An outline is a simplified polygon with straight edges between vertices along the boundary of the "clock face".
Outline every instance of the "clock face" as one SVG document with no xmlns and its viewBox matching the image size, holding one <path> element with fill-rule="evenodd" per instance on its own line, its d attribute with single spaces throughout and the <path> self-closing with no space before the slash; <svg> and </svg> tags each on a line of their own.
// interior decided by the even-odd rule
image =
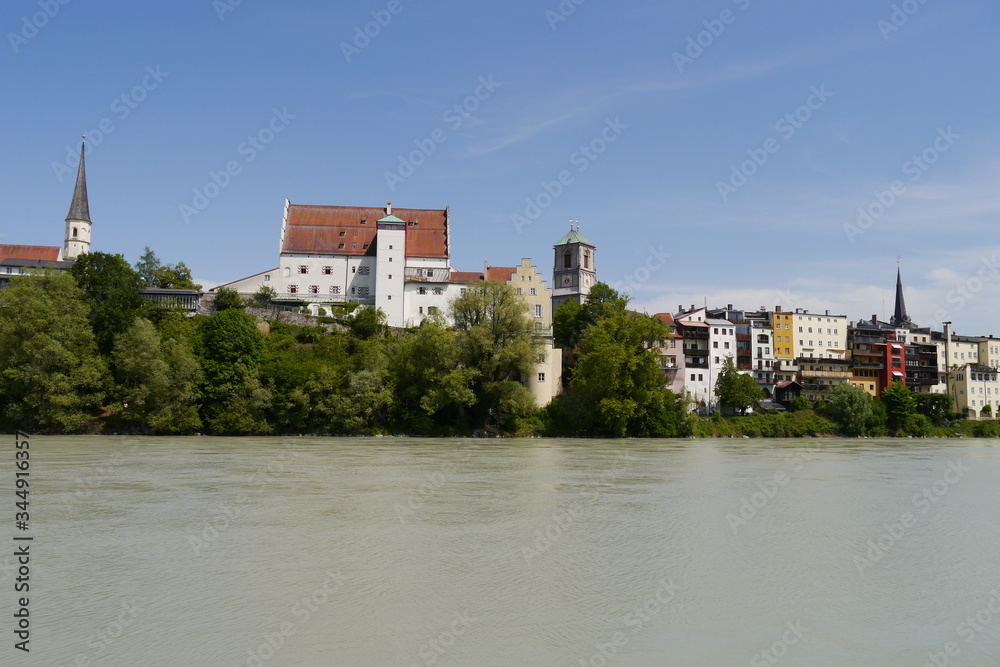
<svg viewBox="0 0 1000 667">
<path fill-rule="evenodd" d="M 571 284 L 571 277 L 567 275 L 563 277 L 562 281 L 563 285 L 567 286 Z"/>
</svg>

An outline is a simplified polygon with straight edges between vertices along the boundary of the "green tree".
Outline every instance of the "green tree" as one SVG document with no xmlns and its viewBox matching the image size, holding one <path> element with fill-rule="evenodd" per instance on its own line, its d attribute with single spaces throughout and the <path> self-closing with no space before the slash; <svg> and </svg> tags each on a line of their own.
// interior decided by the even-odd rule
<svg viewBox="0 0 1000 667">
<path fill-rule="evenodd" d="M 133 320 L 143 312 L 147 304 L 139 293 L 143 286 L 142 277 L 127 262 L 122 255 L 96 252 L 80 255 L 69 269 L 69 273 L 75 278 L 78 285 L 86 294 L 86 299 L 90 307 L 90 320 L 99 349 L 102 354 L 110 354 L 116 335 L 130 327 Z"/>
<path fill-rule="evenodd" d="M 155 273 L 155 286 L 161 288 L 186 289 L 201 289 L 202 285 L 194 283 L 190 269 L 186 266 L 184 262 L 178 262 L 176 265 L 172 264 L 165 265 L 158 268 Z"/>
<path fill-rule="evenodd" d="M 526 303 L 512 286 L 495 281 L 487 281 L 469 285 L 464 295 L 454 300 L 449 307 L 456 334 L 455 338 L 458 366 L 466 370 L 464 376 L 478 401 L 468 409 L 469 425 L 473 428 L 489 426 L 492 422 L 502 425 L 509 419 L 524 415 L 534 410 L 534 399 L 522 383 L 522 377 L 533 371 L 542 346 L 535 338 L 533 320 L 528 316 Z"/>
<path fill-rule="evenodd" d="M 872 398 L 867 392 L 848 383 L 843 383 L 830 390 L 827 404 L 824 410 L 824 415 L 836 422 L 841 431 L 845 435 L 854 437 L 866 434 L 874 415 Z"/>
<path fill-rule="evenodd" d="M 886 409 L 887 417 L 887 426 L 892 432 L 905 433 L 905 427 L 912 415 L 916 414 L 917 402 L 911 390 L 902 383 L 897 381 L 892 383 L 882 391 L 881 400 Z"/>
<path fill-rule="evenodd" d="M 204 400 L 205 421 L 213 432 L 224 434 L 258 433 L 270 430 L 264 411 L 269 408 L 272 394 L 260 381 L 258 367 L 263 353 L 264 343 L 253 316 L 241 310 L 228 309 L 206 319 L 201 328 L 200 344 L 205 374 L 201 392 Z"/>
<path fill-rule="evenodd" d="M 348 321 L 348 327 L 351 332 L 361 340 L 365 340 L 382 337 L 388 333 L 387 318 L 385 314 L 381 309 L 374 307 L 364 307 L 356 310 L 352 319 Z"/>
<path fill-rule="evenodd" d="M 630 300 L 629 296 L 620 293 L 603 282 L 597 282 L 590 289 L 582 306 L 571 298 L 561 304 L 553 315 L 553 333 L 556 344 L 566 350 L 572 350 L 577 346 L 584 330 L 602 319 L 624 312 Z"/>
<path fill-rule="evenodd" d="M 214 311 L 217 313 L 232 309 L 234 310 L 243 311 L 245 307 L 244 299 L 235 289 L 223 286 L 217 289 L 214 305 Z"/>
<path fill-rule="evenodd" d="M 802 410 L 808 410 L 812 408 L 812 405 L 808 398 L 800 395 L 795 397 L 790 400 L 788 410 L 791 412 L 796 412 Z"/>
<path fill-rule="evenodd" d="M 478 401 L 472 386 L 478 374 L 477 369 L 460 367 L 455 332 L 445 329 L 440 323 L 426 318 L 420 326 L 397 340 L 390 352 L 389 365 L 397 391 L 397 405 L 402 426 L 407 432 L 423 434 L 448 434 L 459 430 L 466 410 Z"/>
<path fill-rule="evenodd" d="M 115 419 L 123 424 L 147 426 L 161 432 L 174 433 L 196 430 L 201 426 L 198 409 L 196 388 L 201 379 L 201 368 L 186 344 L 175 339 L 163 340 L 151 321 L 138 317 L 130 329 L 117 337 L 112 357 L 116 381 L 116 403 L 111 409 Z"/>
<path fill-rule="evenodd" d="M 163 265 L 154 252 L 146 245 L 143 254 L 135 265 L 135 270 L 142 278 L 145 284 L 150 287 L 182 289 L 201 289 L 202 285 L 194 284 L 190 270 L 182 261 L 175 265 L 171 264 Z"/>
<path fill-rule="evenodd" d="M 134 268 L 138 274 L 142 277 L 146 284 L 151 286 L 155 285 L 156 270 L 161 266 L 160 260 L 152 249 L 145 245 L 144 252 L 136 263 Z"/>
<path fill-rule="evenodd" d="M 737 371 L 732 356 L 727 356 L 724 361 L 722 370 L 716 380 L 716 394 L 721 404 L 729 407 L 744 416 L 747 409 L 757 406 L 760 400 L 764 398 L 765 394 L 750 375 Z"/>
<path fill-rule="evenodd" d="M 54 433 L 79 431 L 98 411 L 104 396 L 107 373 L 103 360 L 97 356 L 94 334 L 88 321 L 88 307 L 83 293 L 68 274 L 48 273 L 42 275 L 17 277 L 0 295 L 0 419 L 5 430 L 20 429 Z"/>
<path fill-rule="evenodd" d="M 579 359 L 577 369 L 565 393 L 556 399 L 548 410 L 552 431 L 559 434 L 614 437 L 667 437 L 681 434 L 680 426 L 684 420 L 683 400 L 665 388 L 657 347 L 667 336 L 667 326 L 655 317 L 625 311 L 623 305 L 617 313 L 606 315 L 583 331 L 578 349 Z"/>
<path fill-rule="evenodd" d="M 271 300 L 277 296 L 277 292 L 271 287 L 267 285 L 263 285 L 251 296 L 251 300 L 254 305 L 259 308 L 267 308 Z"/>
<path fill-rule="evenodd" d="M 928 417 L 935 423 L 940 424 L 949 418 L 953 411 L 953 405 L 951 397 L 947 394 L 914 394 L 917 412 Z"/>
</svg>

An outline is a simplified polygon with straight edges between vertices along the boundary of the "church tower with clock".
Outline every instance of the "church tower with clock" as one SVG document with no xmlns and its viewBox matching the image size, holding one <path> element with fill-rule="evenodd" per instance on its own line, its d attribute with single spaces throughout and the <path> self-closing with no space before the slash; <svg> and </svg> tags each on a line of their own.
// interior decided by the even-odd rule
<svg viewBox="0 0 1000 667">
<path fill-rule="evenodd" d="M 552 313 L 565 301 L 572 299 L 582 304 L 592 285 L 596 282 L 595 248 L 580 232 L 579 225 L 571 225 L 570 231 L 554 245 L 554 264 L 552 290 Z"/>
</svg>

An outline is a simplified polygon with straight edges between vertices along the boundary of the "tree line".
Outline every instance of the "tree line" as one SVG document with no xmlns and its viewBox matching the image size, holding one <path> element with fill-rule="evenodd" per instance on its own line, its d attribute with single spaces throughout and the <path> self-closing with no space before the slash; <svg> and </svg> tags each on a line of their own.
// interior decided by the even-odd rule
<svg viewBox="0 0 1000 667">
<path fill-rule="evenodd" d="M 628 310 L 629 297 L 598 282 L 583 305 L 568 300 L 554 314 L 553 336 L 564 354 L 563 390 L 546 408 L 537 408 L 523 380 L 532 372 L 544 351 L 524 302 L 513 287 L 499 282 L 476 282 L 449 306 L 449 318 L 431 316 L 415 329 L 390 330 L 381 311 L 368 307 L 355 308 L 348 318 L 312 326 L 283 323 L 276 311 L 261 319 L 246 311 L 247 304 L 234 290 L 219 289 L 213 315 L 194 315 L 139 296 L 144 287 L 196 287 L 185 264 L 163 265 L 149 248 L 134 267 L 121 256 L 98 252 L 82 255 L 67 272 L 50 272 L 16 277 L 0 295 L 0 431 L 19 429 L 42 433 L 285 434 L 537 435 L 603 437 L 674 437 L 704 434 L 704 425 L 689 411 L 687 399 L 666 389 L 658 350 L 669 335 L 666 325 L 657 318 Z M 919 430 L 921 412 L 890 390 L 880 403 L 837 387 L 821 410 L 831 429 L 850 435 L 877 433 L 880 429 Z M 756 403 L 753 381 L 729 366 L 719 377 L 718 391 L 739 410 Z"/>
</svg>

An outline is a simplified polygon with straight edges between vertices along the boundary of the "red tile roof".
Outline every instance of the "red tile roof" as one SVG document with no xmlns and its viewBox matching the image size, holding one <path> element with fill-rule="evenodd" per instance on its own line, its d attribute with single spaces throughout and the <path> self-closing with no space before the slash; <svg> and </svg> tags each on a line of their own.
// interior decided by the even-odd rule
<svg viewBox="0 0 1000 667">
<path fill-rule="evenodd" d="M 653 316 L 670 326 L 674 326 L 674 319 L 672 314 L 668 313 L 658 313 Z"/>
<path fill-rule="evenodd" d="M 12 245 L 0 244 L 0 261 L 8 259 L 24 259 L 33 260 L 56 261 L 60 260 L 61 248 L 57 246 L 46 246 Z"/>
<path fill-rule="evenodd" d="M 486 279 L 505 283 L 510 281 L 513 275 L 516 271 L 516 267 L 498 267 L 488 266 L 486 274 Z"/>
<path fill-rule="evenodd" d="M 377 207 L 360 207 L 299 205 L 289 204 L 288 223 L 281 251 L 292 253 L 362 255 L 374 252 L 377 221 L 387 216 L 386 208 Z M 448 210 L 392 208 L 392 215 L 406 221 L 406 257 L 444 258 L 448 256 Z M 365 244 L 370 244 L 369 250 L 364 248 Z"/>
<path fill-rule="evenodd" d="M 453 271 L 450 275 L 450 283 L 466 284 L 485 280 L 482 272 L 471 272 Z"/>
</svg>

